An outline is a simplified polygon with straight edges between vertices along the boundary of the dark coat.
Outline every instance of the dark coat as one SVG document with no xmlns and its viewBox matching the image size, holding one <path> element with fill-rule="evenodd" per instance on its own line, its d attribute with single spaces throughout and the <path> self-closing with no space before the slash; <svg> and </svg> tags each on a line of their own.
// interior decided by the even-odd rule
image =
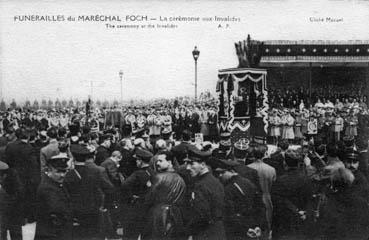
<svg viewBox="0 0 369 240">
<path fill-rule="evenodd" d="M 11 169 L 12 168 L 14 170 L 19 178 L 23 191 L 21 194 L 23 198 L 23 209 L 17 210 L 22 212 L 23 217 L 27 218 L 31 221 L 35 220 L 34 219 L 34 210 L 36 199 L 36 195 L 37 187 L 39 183 L 40 179 L 40 170 L 38 162 L 39 162 L 38 156 L 35 155 L 33 147 L 28 143 L 18 140 L 8 144 L 5 150 L 5 159 Z"/>
<path fill-rule="evenodd" d="M 358 171 L 355 174 L 355 179 L 352 186 L 347 186 L 343 189 L 338 191 L 328 191 L 326 199 L 321 207 L 320 217 L 318 227 L 319 225 L 320 234 L 326 238 L 323 239 L 366 239 L 368 236 L 368 200 L 363 197 L 368 191 L 368 186 L 364 176 Z"/>
<path fill-rule="evenodd" d="M 369 171 L 368 167 L 369 161 L 369 152 L 367 151 L 363 152 L 360 152 L 358 156 L 359 164 L 359 169 L 367 179 L 369 182 Z"/>
<path fill-rule="evenodd" d="M 264 159 L 263 161 L 267 164 L 275 168 L 276 172 L 277 178 L 282 175 L 284 174 L 285 170 L 285 159 L 284 155 L 280 152 L 279 152 L 272 155 L 271 158 Z"/>
<path fill-rule="evenodd" d="M 208 172 L 196 178 L 194 186 L 191 192 L 190 205 L 189 212 L 190 210 L 190 218 L 187 224 L 188 234 L 193 236 L 193 239 L 226 239 L 223 221 L 223 209 L 225 205 L 225 201 L 224 186 L 209 172 Z"/>
<path fill-rule="evenodd" d="M 104 148 L 106 147 L 99 145 L 101 146 L 97 147 L 96 152 L 95 162 L 97 165 L 101 165 L 101 163 L 105 161 L 105 160 L 111 156 L 111 154 L 109 150 L 110 149 Z"/>
<path fill-rule="evenodd" d="M 36 240 L 41 239 L 58 239 L 62 240 L 69 239 L 73 239 L 73 230 L 72 211 L 70 199 L 68 192 L 64 185 L 59 183 L 55 182 L 47 176 L 43 174 L 41 182 L 38 188 L 37 195 L 38 202 L 37 213 Z"/>
<path fill-rule="evenodd" d="M 21 181 L 24 184 L 31 179 L 30 169 L 34 167 L 32 163 L 32 159 L 31 158 L 33 150 L 32 146 L 30 144 L 23 142 L 19 140 L 15 140 L 17 141 L 8 144 L 5 150 L 5 161 L 9 166 L 9 167 L 14 169 L 16 170 Z"/>
<path fill-rule="evenodd" d="M 290 169 L 283 175 L 278 178 L 272 187 L 272 198 L 274 210 L 274 216 L 275 230 L 279 232 L 291 229 L 298 219 L 298 215 L 297 214 L 300 209 L 306 211 L 311 203 L 313 192 L 312 184 L 310 180 L 300 170 L 294 169 Z"/>
<path fill-rule="evenodd" d="M 5 236 L 7 230 L 10 230 L 12 237 L 13 233 L 16 236 L 21 234 L 21 227 L 24 223 L 24 211 L 25 207 L 24 188 L 21 182 L 17 173 L 14 169 L 6 169 L 7 177 L 3 180 L 1 188 L 2 192 L 1 201 L 2 216 L 0 234 L 1 235 Z"/>
<path fill-rule="evenodd" d="M 254 169 L 242 164 L 240 164 L 233 167 L 233 169 L 241 176 L 249 180 L 259 189 L 261 188 L 260 185 L 258 174 L 257 170 Z"/>
<path fill-rule="evenodd" d="M 227 235 L 227 239 L 234 239 L 238 237 L 241 239 L 245 239 L 249 228 L 253 229 L 258 226 L 263 230 L 266 222 L 264 205 L 262 201 L 260 190 L 249 180 L 238 175 L 233 177 L 225 186 L 225 227 Z"/>
<path fill-rule="evenodd" d="M 148 167 L 144 167 L 132 173 L 122 184 L 122 189 L 124 194 L 128 196 L 128 201 L 129 201 L 127 213 L 125 214 L 126 222 L 126 234 L 129 239 L 137 238 L 139 234 L 143 232 L 146 223 L 145 218 L 148 213 L 145 211 L 148 210 L 144 207 L 145 203 L 145 198 L 149 191 L 151 187 L 153 181 L 154 173 L 152 169 Z"/>
<path fill-rule="evenodd" d="M 130 151 L 126 149 L 122 148 L 120 148 L 121 156 L 122 154 L 122 159 L 120 162 L 119 171 L 126 177 L 130 176 L 135 170 L 137 170 L 136 160 L 133 156 L 133 153 Z"/>
<path fill-rule="evenodd" d="M 120 176 L 121 174 L 117 165 L 111 158 L 107 158 L 102 164 L 101 162 L 101 167 L 104 167 L 108 176 L 109 176 L 110 181 L 116 186 L 120 186 L 122 178 Z"/>
<path fill-rule="evenodd" d="M 98 215 L 99 209 L 104 203 L 104 199 L 102 199 L 102 194 L 109 194 L 113 192 L 114 188 L 110 182 L 99 168 L 88 165 L 76 165 L 74 170 L 68 172 L 65 179 L 65 183 L 70 194 L 72 205 L 73 210 L 75 215 L 81 221 L 85 220 L 82 218 L 86 216 L 91 216 L 91 218 Z"/>
</svg>

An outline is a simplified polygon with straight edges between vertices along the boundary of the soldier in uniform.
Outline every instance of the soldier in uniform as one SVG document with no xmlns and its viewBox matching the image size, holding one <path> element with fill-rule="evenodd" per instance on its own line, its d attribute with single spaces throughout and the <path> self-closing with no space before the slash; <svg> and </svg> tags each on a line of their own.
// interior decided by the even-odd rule
<svg viewBox="0 0 369 240">
<path fill-rule="evenodd" d="M 142 111 L 138 111 L 138 113 L 136 117 L 137 127 L 139 129 L 143 129 L 145 127 L 146 123 L 146 118 L 143 114 Z"/>
<path fill-rule="evenodd" d="M 68 192 L 63 183 L 67 172 L 69 158 L 64 155 L 56 155 L 46 161 L 46 172 L 42 175 L 42 179 L 37 192 L 38 205 L 37 210 L 37 222 L 35 240 L 58 240 L 73 239 L 73 231 L 72 210 L 70 198 Z"/>
<path fill-rule="evenodd" d="M 277 113 L 277 109 L 276 111 L 274 108 L 273 113 L 269 118 L 269 122 L 271 127 L 270 128 L 270 135 L 273 139 L 273 143 L 276 144 L 278 141 L 281 134 L 280 128 L 281 120 Z"/>
<path fill-rule="evenodd" d="M 217 239 L 221 240 L 226 239 L 223 221 L 223 210 L 225 203 L 224 187 L 222 185 L 213 175 L 209 170 L 206 162 L 210 156 L 209 153 L 198 151 L 200 150 L 190 150 L 188 154 L 188 158 L 184 159 L 187 165 L 186 168 L 189 172 L 191 176 L 195 180 L 193 188 L 190 191 L 189 208 L 188 210 L 189 218 L 187 222 L 188 235 L 192 236 L 194 240 L 199 239 Z"/>
<path fill-rule="evenodd" d="M 341 132 L 343 131 L 344 121 L 340 114 L 341 113 L 337 113 L 334 120 L 335 120 L 334 123 L 333 127 L 334 129 L 334 134 L 335 136 L 334 135 L 335 142 L 340 141 L 341 139 Z"/>
<path fill-rule="evenodd" d="M 152 153 L 143 149 L 137 149 L 135 152 L 136 162 L 138 169 L 122 182 L 122 190 L 130 196 L 130 201 L 126 225 L 123 229 L 127 229 L 126 234 L 128 238 L 136 238 L 142 233 L 144 229 L 145 219 L 145 210 L 144 206 L 145 198 L 151 187 L 154 175 L 154 171 L 150 168 L 149 163 L 152 157 L 153 157 Z"/>
<path fill-rule="evenodd" d="M 346 127 L 345 136 L 352 137 L 354 137 L 354 139 L 357 135 L 357 131 L 358 119 L 354 112 L 353 108 L 350 112 L 350 115 L 346 118 L 346 122 L 347 126 Z"/>
</svg>

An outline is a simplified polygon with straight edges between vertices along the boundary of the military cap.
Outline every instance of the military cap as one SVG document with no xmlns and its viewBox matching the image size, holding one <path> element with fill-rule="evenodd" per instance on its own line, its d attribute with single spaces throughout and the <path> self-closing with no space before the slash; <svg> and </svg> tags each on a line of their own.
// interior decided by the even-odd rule
<svg viewBox="0 0 369 240">
<path fill-rule="evenodd" d="M 68 164 L 67 162 L 69 161 L 69 157 L 65 154 L 59 153 L 61 154 L 56 155 L 47 160 L 47 165 L 51 166 L 56 169 L 60 169 L 63 170 L 68 168 Z"/>
<path fill-rule="evenodd" d="M 249 140 L 245 138 L 241 138 L 236 142 L 234 144 L 234 156 L 238 158 L 245 158 L 246 156 L 247 150 L 249 147 Z"/>
<path fill-rule="evenodd" d="M 209 158 L 212 155 L 210 154 L 212 153 L 208 152 L 201 151 L 197 149 L 190 149 L 188 152 L 188 157 L 183 160 L 186 162 L 206 162 Z"/>
<path fill-rule="evenodd" d="M 136 149 L 135 151 L 135 155 L 137 159 L 140 159 L 144 161 L 145 162 L 149 162 L 153 156 L 153 154 L 149 151 L 141 149 Z"/>
<path fill-rule="evenodd" d="M 0 171 L 7 170 L 9 168 L 8 164 L 7 164 L 4 162 L 0 161 Z"/>
</svg>

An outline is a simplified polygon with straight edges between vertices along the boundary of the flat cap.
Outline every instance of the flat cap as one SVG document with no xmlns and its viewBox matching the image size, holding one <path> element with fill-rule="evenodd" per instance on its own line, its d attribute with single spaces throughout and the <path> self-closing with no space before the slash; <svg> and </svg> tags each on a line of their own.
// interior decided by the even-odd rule
<svg viewBox="0 0 369 240">
<path fill-rule="evenodd" d="M 209 158 L 211 155 L 211 153 L 209 152 L 201 151 L 197 149 L 189 149 L 188 153 L 188 157 L 183 160 L 186 162 L 190 162 L 188 163 L 195 162 L 206 162 Z"/>
<path fill-rule="evenodd" d="M 137 149 L 136 148 L 135 153 L 136 158 L 140 159 L 146 162 L 149 162 L 153 156 L 153 154 L 149 151 L 142 149 Z"/>
<path fill-rule="evenodd" d="M 76 144 L 72 144 L 70 148 L 70 150 L 73 156 L 88 156 L 95 153 L 95 147 L 86 145 Z"/>
</svg>

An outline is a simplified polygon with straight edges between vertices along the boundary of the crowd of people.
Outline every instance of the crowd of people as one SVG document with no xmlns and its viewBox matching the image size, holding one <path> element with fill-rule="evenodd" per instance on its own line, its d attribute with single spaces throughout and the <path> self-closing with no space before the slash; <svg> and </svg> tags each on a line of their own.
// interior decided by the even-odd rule
<svg viewBox="0 0 369 240">
<path fill-rule="evenodd" d="M 361 239 L 369 237 L 369 202 L 368 137 L 369 119 L 365 98 L 357 100 L 352 97 L 334 103 L 322 97 L 308 107 L 303 99 L 297 104 L 275 100 L 270 102 L 280 105 L 271 105 L 268 142 L 277 145 L 277 150 L 271 153 L 265 143 L 258 143 L 243 139 L 233 140 L 228 132 L 220 133 L 215 101 L 196 105 L 164 104 L 117 109 L 95 109 L 88 105 L 81 109 L 29 110 L 16 109 L 2 112 L 0 124 L 0 239 L 7 239 L 7 231 L 12 239 L 22 239 L 22 225 L 36 222 L 35 239 L 278 239 L 290 234 L 299 239 Z M 317 120 L 316 131 L 310 131 L 308 125 L 313 119 Z M 203 141 L 195 141 L 196 133 L 202 133 Z M 277 94 L 270 93 L 270 99 L 276 99 Z"/>
</svg>

